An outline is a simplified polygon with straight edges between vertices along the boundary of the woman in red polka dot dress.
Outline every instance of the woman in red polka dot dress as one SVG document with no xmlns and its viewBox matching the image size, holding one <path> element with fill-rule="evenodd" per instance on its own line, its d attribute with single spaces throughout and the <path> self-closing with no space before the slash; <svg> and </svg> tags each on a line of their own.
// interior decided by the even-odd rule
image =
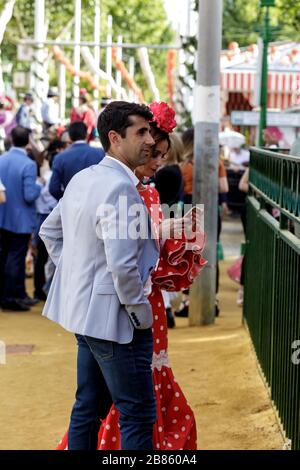
<svg viewBox="0 0 300 470">
<path fill-rule="evenodd" d="M 196 438 L 196 425 L 194 415 L 181 389 L 177 383 L 169 364 L 167 352 L 168 347 L 166 314 L 161 289 L 172 291 L 178 291 L 189 286 L 193 281 L 205 263 L 201 255 L 204 245 L 204 233 L 198 234 L 196 247 L 188 250 L 183 234 L 181 238 L 162 240 L 162 228 L 163 214 L 160 206 L 159 195 L 156 189 L 149 186 L 140 185 L 139 191 L 141 197 L 149 211 L 151 217 L 153 232 L 161 246 L 161 255 L 156 269 L 151 278 L 150 293 L 149 298 L 154 316 L 153 327 L 154 348 L 152 366 L 154 387 L 157 406 L 157 418 L 153 431 L 154 450 L 193 450 L 197 449 Z M 165 103 L 149 105 L 154 115 L 154 120 L 151 124 L 151 133 L 155 142 L 149 162 L 136 170 L 136 174 L 141 180 L 145 177 L 152 177 L 160 166 L 170 146 L 168 134 L 176 124 L 174 120 L 168 125 L 164 125 L 166 117 L 170 119 L 170 112 L 174 117 L 174 112 Z M 99 433 L 98 450 L 120 450 L 120 435 L 118 423 L 119 413 L 113 404 L 108 415 L 101 425 Z M 67 445 L 67 433 L 60 443 L 57 449 L 65 449 Z M 160 116 L 161 106 L 165 106 L 165 115 Z"/>
</svg>

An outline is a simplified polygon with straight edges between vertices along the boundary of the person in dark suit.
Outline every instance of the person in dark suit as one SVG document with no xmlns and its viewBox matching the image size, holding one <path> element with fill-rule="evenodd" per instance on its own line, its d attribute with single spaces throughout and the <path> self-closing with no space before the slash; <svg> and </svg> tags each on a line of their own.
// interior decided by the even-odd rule
<svg viewBox="0 0 300 470">
<path fill-rule="evenodd" d="M 91 166 L 99 163 L 105 155 L 105 153 L 102 149 L 90 147 L 86 142 L 87 134 L 87 126 L 82 122 L 77 121 L 70 124 L 68 128 L 69 137 L 73 144 L 66 150 L 58 154 L 53 161 L 52 169 L 53 173 L 49 185 L 49 190 L 51 195 L 58 200 L 62 197 L 69 182 L 74 175 L 80 171 Z"/>
<path fill-rule="evenodd" d="M 26 151 L 29 141 L 29 131 L 17 125 L 11 132 L 12 141 L 13 145 L 9 151 L 0 157 L 0 171 L 1 179 L 6 189 L 6 202 L 0 206 L 0 228 L 2 249 L 0 259 L 0 303 L 3 309 L 25 311 L 37 301 L 27 296 L 25 288 L 25 260 L 29 241 L 36 224 L 36 216 L 35 201 L 39 195 L 43 184 L 41 178 L 37 183 L 37 166 L 28 156 Z"/>
</svg>

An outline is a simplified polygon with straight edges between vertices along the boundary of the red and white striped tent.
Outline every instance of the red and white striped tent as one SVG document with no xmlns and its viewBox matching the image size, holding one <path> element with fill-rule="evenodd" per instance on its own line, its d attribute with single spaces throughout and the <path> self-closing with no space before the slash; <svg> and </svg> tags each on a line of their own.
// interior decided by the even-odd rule
<svg viewBox="0 0 300 470">
<path fill-rule="evenodd" d="M 274 43 L 270 45 L 268 58 L 269 66 L 268 81 L 267 85 L 268 91 L 268 99 L 267 104 L 268 108 L 276 108 L 282 110 L 300 104 L 300 43 Z M 254 44 L 243 50 L 240 50 L 237 43 L 231 43 L 228 51 L 223 51 L 221 57 L 221 90 L 230 96 L 231 94 L 231 105 L 232 109 L 239 109 L 239 100 L 243 110 L 243 104 L 246 100 L 252 107 L 256 105 L 254 98 L 257 79 L 257 71 L 258 49 Z"/>
</svg>

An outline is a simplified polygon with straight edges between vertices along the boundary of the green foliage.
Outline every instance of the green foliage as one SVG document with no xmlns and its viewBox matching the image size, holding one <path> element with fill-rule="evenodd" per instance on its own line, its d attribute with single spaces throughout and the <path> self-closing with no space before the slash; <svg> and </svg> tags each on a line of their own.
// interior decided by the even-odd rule
<svg viewBox="0 0 300 470">
<path fill-rule="evenodd" d="M 228 44 L 232 41 L 237 41 L 241 47 L 257 41 L 258 31 L 257 31 L 260 21 L 260 15 L 259 0 L 249 0 L 246 2 L 243 0 L 224 0 L 223 17 L 223 24 L 222 45 L 224 49 L 228 47 Z"/>
<path fill-rule="evenodd" d="M 278 24 L 279 28 L 278 35 L 279 39 L 290 39 L 294 41 L 300 41 L 300 0 L 276 0 L 276 9 L 278 13 Z"/>
<path fill-rule="evenodd" d="M 131 0 L 112 2 L 108 0 L 104 5 L 107 13 L 112 15 L 114 23 L 114 27 L 115 35 L 113 39 L 117 42 L 117 35 L 122 34 L 123 38 L 123 42 L 146 44 L 169 44 L 173 42 L 174 38 L 174 34 L 168 24 L 162 0 Z M 166 67 L 166 59 L 167 55 L 166 51 L 149 49 L 149 56 L 150 63 L 157 81 L 157 85 L 161 93 L 161 99 L 167 99 L 166 90 L 167 86 Z M 138 64 L 138 58 L 136 54 L 133 50 L 125 49 L 123 52 L 123 59 L 127 64 L 130 55 L 135 55 L 137 67 L 136 72 L 136 80 L 143 91 L 147 100 L 153 100 L 147 89 L 147 84 Z"/>
<path fill-rule="evenodd" d="M 168 23 L 162 0 L 101 0 L 101 41 L 106 43 L 107 23 L 107 15 L 111 14 L 113 18 L 113 41 L 117 43 L 117 35 L 122 34 L 124 42 L 150 44 L 171 44 L 174 39 L 174 34 Z M 13 62 L 15 69 L 26 69 L 26 64 L 16 62 L 16 44 L 20 38 L 33 38 L 34 32 L 34 0 L 16 0 L 13 17 L 8 25 L 2 46 L 2 53 L 3 61 Z M 56 39 L 73 17 L 74 13 L 74 0 L 46 0 L 46 20 L 48 28 L 47 33 L 47 39 Z M 158 87 L 161 93 L 161 98 L 166 100 L 166 52 L 159 50 L 150 50 L 149 53 L 151 66 L 156 77 Z M 93 41 L 95 0 L 82 0 L 82 40 Z M 123 49 L 123 60 L 127 65 L 129 56 L 134 55 L 136 59 L 136 80 L 148 100 L 152 99 L 138 63 L 138 58 L 134 49 Z M 105 62 L 105 52 L 104 48 L 101 52 L 101 63 L 103 69 Z M 64 52 L 72 59 L 72 48 L 65 48 Z M 56 78 L 54 66 L 52 63 L 51 76 L 53 82 Z M 73 34 L 72 27 L 70 27 L 68 39 L 72 38 Z M 0 9 L 3 5 L 5 0 L 0 0 Z M 85 64 L 82 69 L 86 69 Z"/>
</svg>

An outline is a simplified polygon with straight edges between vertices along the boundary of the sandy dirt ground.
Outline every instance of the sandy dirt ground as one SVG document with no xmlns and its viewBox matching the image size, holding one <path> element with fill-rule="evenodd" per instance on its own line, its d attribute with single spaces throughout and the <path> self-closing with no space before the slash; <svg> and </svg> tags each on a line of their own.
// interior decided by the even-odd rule
<svg viewBox="0 0 300 470">
<path fill-rule="evenodd" d="M 235 304 L 237 286 L 229 280 L 225 272 L 228 265 L 222 262 L 221 293 L 220 297 L 221 313 L 215 324 L 207 327 L 188 327 L 187 319 L 177 319 L 177 327 L 169 332 L 170 344 L 169 353 L 172 366 L 177 380 L 182 387 L 196 415 L 198 431 L 198 449 L 222 449 L 226 450 L 257 449 L 282 449 L 283 440 L 265 388 L 258 372 L 249 337 L 241 322 L 241 311 Z M 6 364 L 0 365 L 0 449 L 54 449 L 67 427 L 70 410 L 74 400 L 76 354 L 74 337 L 40 315 L 41 303 L 30 312 L 22 313 L 0 313 L 0 340 L 5 342 L 9 353 L 6 358 Z M 18 351 L 13 345 L 25 345 L 25 350 Z M 26 352 L 26 348 L 30 349 L 30 345 L 34 346 L 31 353 Z"/>
</svg>

